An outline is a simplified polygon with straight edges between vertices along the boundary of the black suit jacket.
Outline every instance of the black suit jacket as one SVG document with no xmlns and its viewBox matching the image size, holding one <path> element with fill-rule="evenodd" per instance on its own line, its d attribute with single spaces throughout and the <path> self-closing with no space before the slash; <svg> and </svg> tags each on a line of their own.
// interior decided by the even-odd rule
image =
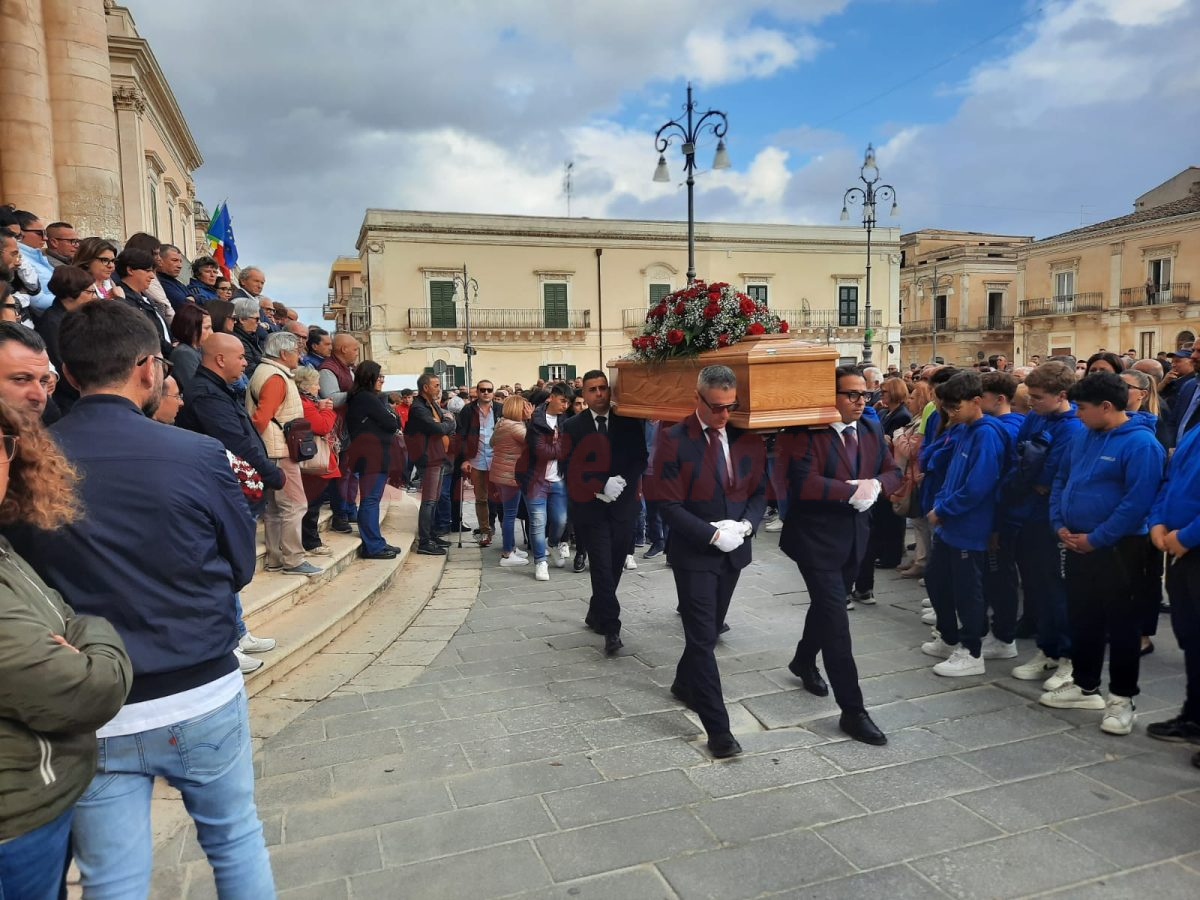
<svg viewBox="0 0 1200 900">
<path fill-rule="evenodd" d="M 786 432 L 777 442 L 777 453 L 785 464 L 788 492 L 788 510 L 779 546 L 792 559 L 805 568 L 840 570 L 854 555 L 859 561 L 866 550 L 870 519 L 869 513 L 858 513 L 848 503 L 856 488 L 846 483 L 853 479 L 877 479 L 882 490 L 878 502 L 884 502 L 901 484 L 901 474 L 883 437 L 878 421 L 861 418 L 857 424 L 859 448 L 857 461 L 848 459 L 841 437 L 832 427 L 809 428 Z"/>
<path fill-rule="evenodd" d="M 607 521 L 627 523 L 635 520 L 641 507 L 639 501 L 640 480 L 647 467 L 648 458 L 643 421 L 616 414 L 610 410 L 607 423 L 607 438 L 597 431 L 590 410 L 567 419 L 561 428 L 566 444 L 564 471 L 571 519 L 574 523 L 587 525 Z M 595 494 L 602 493 L 608 478 L 619 475 L 625 477 L 626 487 L 616 501 L 610 503 L 596 499 Z"/>
<path fill-rule="evenodd" d="M 724 556 L 739 570 L 750 564 L 752 556 L 749 540 L 727 555 L 710 543 L 715 529 L 710 523 L 728 519 L 738 521 L 746 519 L 756 531 L 765 511 L 766 451 L 763 437 L 731 427 L 726 428 L 734 480 L 729 488 L 724 488 L 718 476 L 716 456 L 705 435 L 699 419 L 693 414 L 681 423 L 662 430 L 655 445 L 655 473 L 647 479 L 646 496 L 658 501 L 660 514 L 672 533 L 667 553 L 671 565 L 701 571 L 719 571 Z"/>
<path fill-rule="evenodd" d="M 118 280 L 114 283 L 121 288 L 125 295 L 124 302 L 145 315 L 153 326 L 160 340 L 160 350 L 163 358 L 169 358 L 172 348 L 171 338 L 165 322 L 158 313 L 157 309 L 152 301 L 123 282 Z"/>
</svg>

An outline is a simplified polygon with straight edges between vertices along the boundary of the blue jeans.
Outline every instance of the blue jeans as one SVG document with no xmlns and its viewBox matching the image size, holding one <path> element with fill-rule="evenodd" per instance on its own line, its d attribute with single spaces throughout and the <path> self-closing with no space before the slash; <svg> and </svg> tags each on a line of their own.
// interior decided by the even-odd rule
<svg viewBox="0 0 1200 900">
<path fill-rule="evenodd" d="M 364 491 L 358 510 L 358 525 L 364 553 L 375 554 L 387 549 L 388 545 L 382 536 L 379 517 L 380 502 L 387 483 L 387 473 L 366 473 L 361 477 Z"/>
<path fill-rule="evenodd" d="M 357 502 L 360 489 L 360 477 L 357 473 L 347 470 L 351 467 L 349 465 L 341 469 L 343 473 L 338 482 L 339 488 L 331 497 L 331 509 L 335 517 L 352 522 L 356 521 L 358 511 Z M 348 459 L 348 455 L 344 455 L 343 459 Z"/>
<path fill-rule="evenodd" d="M 669 528 L 660 516 L 661 501 L 653 500 L 646 500 L 646 518 L 647 538 L 651 544 L 665 545 Z"/>
<path fill-rule="evenodd" d="M 162 777 L 180 791 L 196 826 L 197 836 L 213 869 L 218 896 L 225 900 L 258 900 L 275 897 L 272 872 L 254 800 L 254 779 L 246 694 L 244 690 L 226 704 L 203 715 L 149 731 L 98 740 L 97 774 L 77 804 L 72 835 L 85 896 L 92 900 L 144 898 L 148 895 L 152 864 L 150 805 L 155 775 Z"/>
<path fill-rule="evenodd" d="M 986 551 L 960 549 L 950 545 L 935 535 L 926 571 L 926 583 L 937 619 L 938 630 L 947 644 L 960 644 L 975 657 L 980 656 L 982 638 L 986 627 L 983 594 L 983 572 L 986 565 Z"/>
<path fill-rule="evenodd" d="M 555 482 L 544 482 L 526 497 L 530 528 L 530 538 L 535 562 L 547 561 L 547 535 L 551 545 L 557 546 L 560 542 L 566 524 L 567 512 L 567 500 L 564 481 L 560 480 Z M 547 509 L 549 518 L 549 532 L 547 532 Z"/>
<path fill-rule="evenodd" d="M 70 807 L 50 822 L 0 845 L 0 900 L 58 900 L 66 873 L 70 832 L 74 808 Z"/>
<path fill-rule="evenodd" d="M 502 531 L 502 548 L 505 555 L 511 554 L 515 547 L 515 526 L 521 498 L 521 488 L 517 485 L 502 485 L 499 488 L 503 506 Z"/>
<path fill-rule="evenodd" d="M 244 618 L 243 609 L 240 600 L 240 593 L 235 593 L 234 598 L 236 617 L 236 626 L 239 639 L 243 637 L 248 633 L 248 629 L 244 622 Z"/>
</svg>

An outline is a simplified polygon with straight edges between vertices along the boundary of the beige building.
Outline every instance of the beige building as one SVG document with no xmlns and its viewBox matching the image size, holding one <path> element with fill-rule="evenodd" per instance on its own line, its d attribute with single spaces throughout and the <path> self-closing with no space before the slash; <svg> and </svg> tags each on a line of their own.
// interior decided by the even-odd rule
<svg viewBox="0 0 1200 900">
<path fill-rule="evenodd" d="M 118 240 L 143 229 L 181 246 L 186 256 L 195 256 L 196 245 L 193 215 L 196 193 L 191 173 L 202 164 L 200 153 L 150 47 L 138 34 L 130 11 L 109 0 L 12 0 L 4 3 L 0 26 L 0 200 L 37 213 L 44 221 L 69 220 L 80 235 L 99 235 Z"/>
<path fill-rule="evenodd" d="M 900 302 L 902 314 L 900 357 L 903 366 L 926 363 L 937 359 L 953 365 L 970 365 L 998 353 L 1013 358 L 1014 315 L 1017 307 L 1016 287 L 1019 249 L 1032 241 L 1032 237 L 933 229 L 926 229 L 901 235 Z"/>
<path fill-rule="evenodd" d="M 391 373 L 439 372 L 445 383 L 465 383 L 468 315 L 474 377 L 528 384 L 538 377 L 573 377 L 629 352 L 631 338 L 640 331 L 650 304 L 686 284 L 686 230 L 682 223 L 372 210 L 368 210 L 357 241 L 366 293 L 358 312 L 366 327 L 367 353 Z M 701 279 L 728 282 L 764 301 L 787 320 L 797 335 L 836 346 L 845 358 L 860 358 L 865 320 L 865 231 L 860 227 L 696 223 L 696 266 Z M 872 285 L 873 346 L 876 363 L 896 362 L 899 339 L 899 229 L 874 230 Z M 328 310 L 356 331 L 353 279 L 340 258 L 331 272 L 332 299 L 345 302 Z M 467 305 L 459 285 L 464 267 L 479 286 Z"/>
<path fill-rule="evenodd" d="M 1102 348 L 1119 353 L 1133 348 L 1140 357 L 1152 357 L 1161 351 L 1171 351 L 1196 339 L 1197 308 L 1191 294 L 1191 283 L 1200 283 L 1200 193 L 1196 169 L 1190 169 L 1142 196 L 1134 213 L 1036 241 L 1022 250 L 1017 285 L 1019 304 L 1015 341 L 1017 361 L 1026 361 L 1035 355 L 1070 354 L 1083 358 Z"/>
<path fill-rule="evenodd" d="M 362 261 L 356 257 L 337 257 L 331 267 L 329 278 L 327 299 L 323 309 L 323 319 L 334 323 L 336 331 L 353 334 L 363 345 L 367 339 L 368 313 L 362 276 Z"/>
</svg>

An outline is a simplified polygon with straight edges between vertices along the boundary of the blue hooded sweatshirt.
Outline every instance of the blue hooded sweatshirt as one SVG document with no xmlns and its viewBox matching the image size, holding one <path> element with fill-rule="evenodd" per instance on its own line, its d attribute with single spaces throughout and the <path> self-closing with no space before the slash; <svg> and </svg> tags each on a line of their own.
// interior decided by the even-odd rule
<svg viewBox="0 0 1200 900">
<path fill-rule="evenodd" d="M 995 417 L 1005 428 L 1012 440 L 1014 446 L 1026 417 L 1023 413 L 1010 412 L 1005 414 Z"/>
<path fill-rule="evenodd" d="M 1150 527 L 1161 524 L 1171 531 L 1179 530 L 1178 538 L 1182 544 L 1190 549 L 1200 545 L 1200 428 L 1193 428 L 1187 431 L 1171 457 L 1167 468 L 1166 477 L 1153 504 L 1148 523 Z"/>
<path fill-rule="evenodd" d="M 959 434 L 950 456 L 947 470 L 933 507 L 941 521 L 936 533 L 942 541 L 959 550 L 986 550 L 993 529 L 997 499 L 997 486 L 1008 464 L 1012 440 L 1002 422 L 996 417 L 984 416 L 973 423 L 953 428 Z"/>
<path fill-rule="evenodd" d="M 1053 485 L 1071 440 L 1085 426 L 1076 418 L 1076 406 L 1072 403 L 1067 411 L 1043 415 L 1032 412 L 1026 415 L 1018 433 L 1016 451 L 1019 455 L 1021 444 L 1036 441 L 1047 446 L 1040 469 L 1033 475 L 1032 484 L 1047 489 L 1047 494 L 1031 490 L 1018 499 L 1010 499 L 1003 505 L 1001 513 L 1005 522 L 1014 526 L 1033 521 L 1050 523 L 1049 504 L 1049 490 Z M 1008 477 L 1017 477 L 1015 467 Z"/>
<path fill-rule="evenodd" d="M 919 464 L 924 477 L 919 486 L 919 503 L 922 514 L 926 514 L 932 509 L 949 467 L 954 447 L 961 435 L 962 429 L 952 425 L 939 436 L 934 437 L 938 421 L 936 410 L 930 415 L 925 435 L 919 454 Z"/>
<path fill-rule="evenodd" d="M 1151 429 L 1141 420 L 1132 419 L 1109 431 L 1085 430 L 1075 437 L 1058 472 L 1050 500 L 1051 525 L 1054 531 L 1064 527 L 1073 533 L 1084 533 L 1094 548 L 1113 546 L 1122 536 L 1147 534 L 1147 518 L 1161 483 L 1165 454 Z"/>
</svg>

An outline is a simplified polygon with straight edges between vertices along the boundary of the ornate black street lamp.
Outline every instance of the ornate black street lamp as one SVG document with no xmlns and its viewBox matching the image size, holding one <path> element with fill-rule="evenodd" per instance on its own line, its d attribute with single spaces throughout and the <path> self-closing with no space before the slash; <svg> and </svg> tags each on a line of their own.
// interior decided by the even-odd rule
<svg viewBox="0 0 1200 900">
<path fill-rule="evenodd" d="M 697 140 L 707 129 L 719 140 L 711 169 L 729 168 L 730 162 L 723 139 L 727 131 L 728 125 L 726 113 L 710 109 L 693 122 L 696 107 L 692 97 L 692 87 L 689 82 L 687 89 L 686 117 L 670 121 L 662 126 L 656 134 L 655 145 L 660 155 L 653 179 L 657 182 L 670 182 L 670 178 L 665 157 L 665 152 L 674 138 L 680 138 L 685 162 L 688 208 L 688 262 L 687 277 L 689 284 L 695 280 L 694 187 L 695 152 Z"/>
<path fill-rule="evenodd" d="M 937 306 L 938 288 L 943 277 L 949 280 L 945 296 L 953 296 L 953 276 L 947 273 L 939 275 L 937 266 L 935 262 L 931 275 L 921 275 L 915 279 L 914 285 L 918 293 L 918 300 L 922 289 L 922 284 L 926 279 L 931 280 L 931 328 L 932 346 L 930 363 L 937 363 L 937 341 L 939 329 L 945 331 L 946 323 L 946 316 L 939 317 Z"/>
<path fill-rule="evenodd" d="M 863 225 L 867 233 L 865 320 L 863 348 L 863 364 L 872 363 L 871 339 L 873 335 L 871 327 L 871 235 L 876 223 L 876 202 L 892 200 L 890 215 L 897 216 L 899 208 L 895 200 L 894 188 L 890 184 L 876 185 L 879 180 L 879 171 L 876 165 L 875 152 L 872 145 L 868 145 L 859 176 L 866 188 L 852 187 L 845 192 L 843 207 L 841 211 L 841 222 L 849 219 L 848 204 L 859 202 L 863 203 Z"/>
<path fill-rule="evenodd" d="M 479 285 L 476 279 L 468 277 L 467 266 L 465 262 L 462 271 L 454 275 L 455 290 L 461 292 L 464 304 L 465 343 L 463 349 L 466 361 L 465 367 L 466 379 L 468 391 L 474 384 L 472 377 L 472 357 L 477 352 L 471 342 L 470 309 L 472 297 L 477 302 L 479 289 Z"/>
</svg>

